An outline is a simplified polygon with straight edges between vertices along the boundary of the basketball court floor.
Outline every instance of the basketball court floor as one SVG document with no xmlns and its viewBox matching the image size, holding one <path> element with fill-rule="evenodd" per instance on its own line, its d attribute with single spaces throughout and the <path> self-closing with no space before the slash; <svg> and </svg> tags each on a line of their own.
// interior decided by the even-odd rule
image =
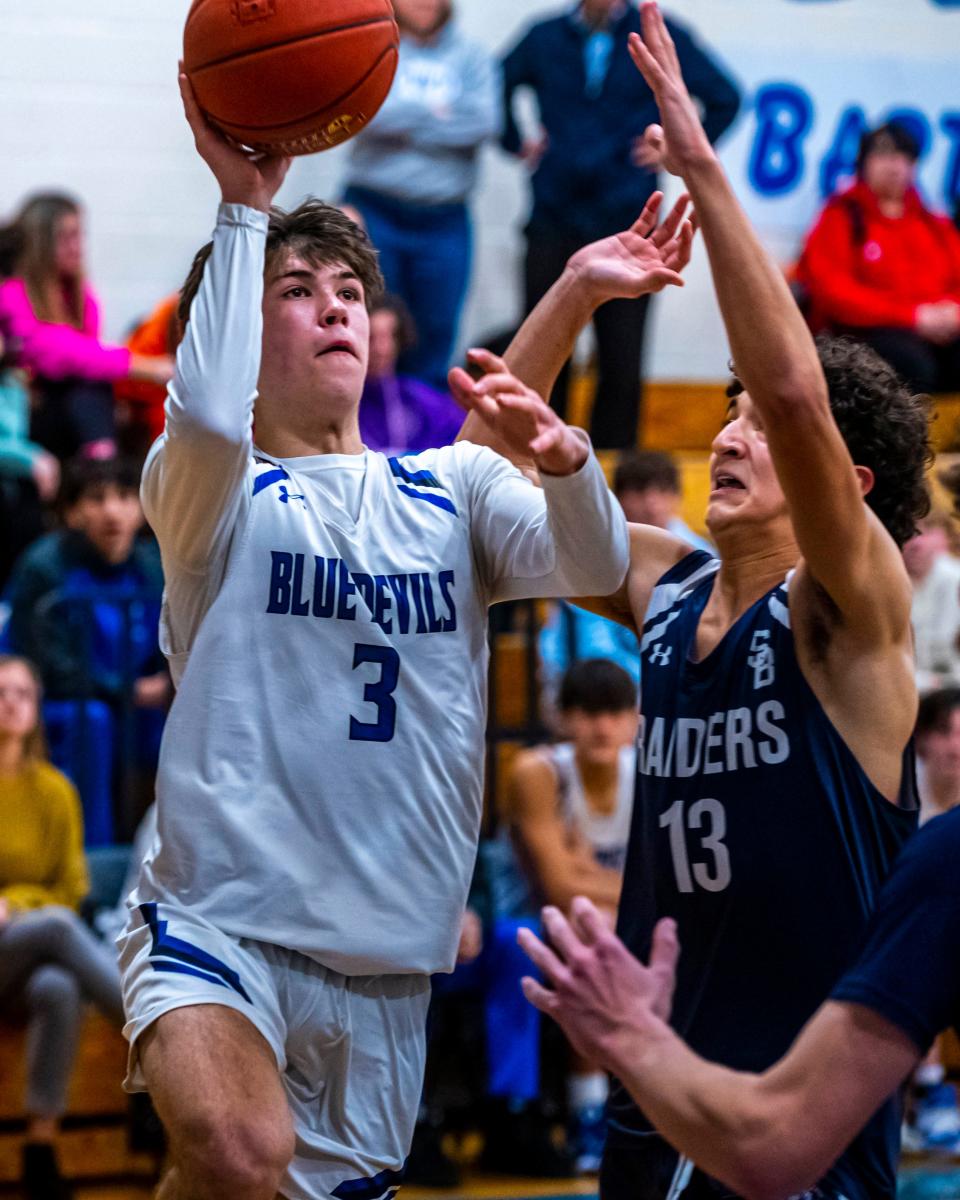
<svg viewBox="0 0 960 1200">
<path fill-rule="evenodd" d="M 539 1182 L 490 1176 L 477 1176 L 455 1190 L 445 1191 L 435 1189 L 403 1188 L 401 1194 L 403 1200 L 565 1200 L 569 1197 L 583 1197 L 596 1200 L 596 1184 L 594 1180 L 576 1181 L 562 1185 L 554 1181 Z M 901 1174 L 901 1188 L 899 1200 L 960 1200 L 960 1162 L 935 1164 L 928 1163 L 906 1165 Z M 149 1200 L 152 1194 L 149 1189 L 111 1188 L 86 1188 L 76 1190 L 76 1200 Z"/>
</svg>

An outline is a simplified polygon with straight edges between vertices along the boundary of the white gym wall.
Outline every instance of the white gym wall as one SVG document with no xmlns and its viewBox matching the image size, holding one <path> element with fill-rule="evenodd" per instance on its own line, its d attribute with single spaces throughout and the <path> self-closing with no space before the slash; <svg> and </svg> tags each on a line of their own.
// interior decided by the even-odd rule
<svg viewBox="0 0 960 1200">
<path fill-rule="evenodd" d="M 216 200 L 214 181 L 197 158 L 179 107 L 175 75 L 181 31 L 189 0 L 28 0 L 0 0 L 0 221 L 8 219 L 27 192 L 60 187 L 78 195 L 88 207 L 92 279 L 104 302 L 106 336 L 119 340 L 129 325 L 181 282 L 194 251 L 210 233 Z M 778 257 L 787 263 L 820 203 L 821 164 L 830 154 L 843 115 L 856 122 L 855 108 L 872 124 L 895 110 L 912 109 L 931 134 L 921 173 L 928 199 L 943 207 L 960 161 L 960 0 L 675 0 L 666 10 L 692 27 L 740 81 L 745 106 L 722 152 L 739 192 Z M 505 327 L 518 318 L 518 285 L 528 181 L 519 165 L 492 147 L 485 152 L 482 185 L 475 204 L 479 254 L 462 340 Z M 646 371 L 651 378 L 714 379 L 723 376 L 727 351 L 700 247 L 685 290 L 657 300 Z M 469 32 L 496 53 L 508 48 L 527 24 L 563 5 L 534 0 L 458 0 L 460 19 Z M 292 205 L 308 192 L 335 200 L 343 162 L 343 149 L 297 161 L 278 201 Z M 806 111 L 810 130 L 790 141 L 790 116 Z M 749 169 L 758 143 L 769 148 Z"/>
</svg>

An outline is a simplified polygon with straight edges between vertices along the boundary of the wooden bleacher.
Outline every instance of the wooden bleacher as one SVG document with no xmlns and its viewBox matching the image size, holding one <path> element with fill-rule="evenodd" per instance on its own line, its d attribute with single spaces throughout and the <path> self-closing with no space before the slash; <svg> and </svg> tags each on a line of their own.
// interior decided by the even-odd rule
<svg viewBox="0 0 960 1200">
<path fill-rule="evenodd" d="M 151 1155 L 130 1153 L 127 1146 L 127 1098 L 121 1087 L 126 1067 L 126 1043 L 119 1031 L 91 1010 L 85 1019 L 68 1098 L 68 1115 L 57 1143 L 62 1172 L 70 1179 L 87 1182 L 136 1182 L 147 1184 L 156 1178 L 156 1165 Z M 21 1148 L 25 1124 L 22 1106 L 24 1091 L 24 1028 L 0 1022 L 0 1194 L 16 1194 L 12 1186 L 19 1177 Z"/>
</svg>

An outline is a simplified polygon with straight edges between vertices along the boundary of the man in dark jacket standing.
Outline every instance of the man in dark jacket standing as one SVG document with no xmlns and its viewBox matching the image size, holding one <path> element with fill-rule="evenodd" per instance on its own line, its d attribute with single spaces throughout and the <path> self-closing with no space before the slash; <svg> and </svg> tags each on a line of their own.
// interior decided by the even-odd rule
<svg viewBox="0 0 960 1200">
<path fill-rule="evenodd" d="M 642 132 L 659 118 L 652 93 L 627 56 L 629 34 L 640 30 L 640 14 L 629 0 L 583 0 L 574 8 L 532 26 L 503 62 L 506 120 L 502 144 L 508 152 L 522 156 L 532 168 L 533 209 L 526 229 L 525 304 L 528 313 L 560 275 L 569 257 L 584 245 L 630 227 L 657 185 L 657 163 L 643 143 Z M 594 319 L 597 343 L 598 381 L 591 432 L 597 448 L 621 448 L 635 445 L 639 411 L 641 355 L 649 295 L 637 300 L 613 300 L 599 309 Z M 690 90 L 703 107 L 703 125 L 713 143 L 733 122 L 740 100 L 737 86 L 680 25 L 668 22 Z M 544 136 L 539 142 L 524 142 L 514 118 L 513 99 L 517 87 L 534 89 Z M 562 416 L 566 409 L 568 373 L 562 373 L 550 401 Z"/>
</svg>

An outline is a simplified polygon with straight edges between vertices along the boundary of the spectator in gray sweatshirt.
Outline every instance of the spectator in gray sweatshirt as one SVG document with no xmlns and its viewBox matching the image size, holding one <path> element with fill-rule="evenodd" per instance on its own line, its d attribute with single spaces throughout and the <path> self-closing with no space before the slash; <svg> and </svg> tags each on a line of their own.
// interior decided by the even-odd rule
<svg viewBox="0 0 960 1200">
<path fill-rule="evenodd" d="M 456 29 L 450 0 L 395 0 L 395 13 L 402 35 L 397 75 L 388 98 L 374 120 L 352 143 L 343 201 L 358 209 L 378 250 L 388 289 L 406 301 L 420 334 L 418 344 L 400 364 L 402 372 L 444 390 L 470 274 L 472 238 L 467 204 L 476 182 L 478 148 L 500 132 L 500 83 L 492 57 Z"/>
</svg>

